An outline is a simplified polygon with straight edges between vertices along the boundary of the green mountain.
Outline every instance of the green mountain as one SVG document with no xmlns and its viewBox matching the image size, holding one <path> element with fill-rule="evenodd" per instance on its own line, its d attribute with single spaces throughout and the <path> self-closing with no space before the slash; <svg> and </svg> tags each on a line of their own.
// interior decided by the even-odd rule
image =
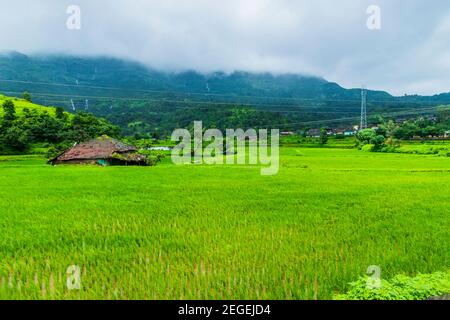
<svg viewBox="0 0 450 320">
<path fill-rule="evenodd" d="M 359 99 L 360 95 L 359 89 L 351 90 L 345 89 L 336 84 L 317 77 L 292 74 L 273 75 L 269 73 L 236 72 L 229 74 L 218 72 L 207 74 L 201 74 L 194 71 L 175 72 L 164 72 L 149 68 L 139 63 L 104 57 L 96 58 L 86 58 L 67 56 L 28 56 L 15 52 L 0 54 L 0 69 L 1 79 L 40 82 L 60 83 L 75 86 L 70 88 L 58 88 L 43 86 L 7 83 L 3 82 L 0 86 L 1 90 L 19 90 L 25 87 L 35 89 L 49 89 L 46 91 L 84 94 L 90 91 L 82 85 L 120 88 L 126 91 L 139 90 L 165 91 L 171 93 L 187 94 L 192 93 L 228 95 L 234 99 L 244 96 L 253 97 L 252 101 L 264 97 L 287 98 L 328 99 Z M 368 99 L 391 99 L 392 96 L 385 92 L 371 91 Z M 136 91 L 131 94 L 136 95 Z"/>
<path fill-rule="evenodd" d="M 15 52 L 0 54 L 0 93 L 19 96 L 24 91 L 30 92 L 34 100 L 42 104 L 62 106 L 69 110 L 88 110 L 121 126 L 127 134 L 157 130 L 167 132 L 177 126 L 186 126 L 194 120 L 203 120 L 209 125 L 219 127 L 226 125 L 269 126 L 291 129 L 329 124 L 335 126 L 348 125 L 355 122 L 359 114 L 361 94 L 360 89 L 347 89 L 318 77 L 294 74 L 249 73 L 240 71 L 229 74 L 218 72 L 203 74 L 194 71 L 168 72 L 156 70 L 135 62 L 105 57 L 92 58 L 54 55 L 28 56 Z M 391 114 L 405 112 L 427 112 L 438 105 L 450 103 L 450 93 L 428 97 L 420 96 L 395 97 L 386 92 L 368 90 L 367 95 L 369 114 Z"/>
</svg>

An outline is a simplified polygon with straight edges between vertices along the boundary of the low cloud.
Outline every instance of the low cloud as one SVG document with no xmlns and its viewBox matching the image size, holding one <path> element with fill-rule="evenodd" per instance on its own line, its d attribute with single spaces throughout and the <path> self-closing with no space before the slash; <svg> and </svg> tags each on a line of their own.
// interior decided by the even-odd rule
<svg viewBox="0 0 450 320">
<path fill-rule="evenodd" d="M 237 70 L 304 73 L 317 75 L 349 87 L 359 87 L 362 83 L 371 88 L 386 90 L 394 94 L 414 93 L 431 94 L 450 91 L 450 7 L 447 0 L 412 0 L 408 1 L 392 0 L 343 0 L 339 1 L 329 0 L 229 0 L 220 2 L 213 0 L 150 1 L 146 0 L 73 0 L 69 1 L 51 0 L 32 1 L 17 0 L 3 5 L 0 14 L 0 50 L 15 50 L 27 53 L 65 53 L 79 55 L 106 55 L 137 60 L 155 68 L 169 70 L 194 69 L 203 72 L 220 70 L 229 71 Z M 366 27 L 367 7 L 374 4 L 381 8 L 381 30 L 371 31 Z M 81 9 L 81 30 L 67 30 L 66 25 L 67 15 L 66 10 L 69 5 L 78 5 Z"/>
</svg>

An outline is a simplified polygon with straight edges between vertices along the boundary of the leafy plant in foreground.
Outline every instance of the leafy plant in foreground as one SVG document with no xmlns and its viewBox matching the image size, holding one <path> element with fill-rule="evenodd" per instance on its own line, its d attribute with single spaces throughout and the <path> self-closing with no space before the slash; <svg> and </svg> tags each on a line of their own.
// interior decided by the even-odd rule
<svg viewBox="0 0 450 320">
<path fill-rule="evenodd" d="M 374 289 L 367 285 L 369 277 L 362 277 L 355 282 L 351 283 L 352 289 L 345 294 L 335 295 L 334 299 L 339 300 L 424 300 L 434 296 L 444 295 L 450 293 L 450 272 L 437 272 L 432 274 L 420 274 L 415 277 L 410 277 L 403 275 L 398 275 L 390 280 L 381 280 L 381 287 Z"/>
</svg>

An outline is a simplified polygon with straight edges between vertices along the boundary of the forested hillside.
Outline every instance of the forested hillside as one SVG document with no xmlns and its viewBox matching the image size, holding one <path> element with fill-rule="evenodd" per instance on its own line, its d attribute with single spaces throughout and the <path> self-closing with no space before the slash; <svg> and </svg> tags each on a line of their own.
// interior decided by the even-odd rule
<svg viewBox="0 0 450 320">
<path fill-rule="evenodd" d="M 0 154 L 13 154 L 30 152 L 32 147 L 40 144 L 46 149 L 52 147 L 53 153 L 65 149 L 68 145 L 104 134 L 112 136 L 118 136 L 120 132 L 119 128 L 100 118 L 96 118 L 93 114 L 84 112 L 78 112 L 75 114 L 66 113 L 61 107 L 46 107 L 38 105 L 22 99 L 0 96 Z"/>
<path fill-rule="evenodd" d="M 66 56 L 28 56 L 15 52 L 0 54 L 0 92 L 13 96 L 22 96 L 23 91 L 30 91 L 33 101 L 46 105 L 62 106 L 69 112 L 89 111 L 120 126 L 125 134 L 167 134 L 176 127 L 187 126 L 194 120 L 203 120 L 207 126 L 222 128 L 229 126 L 256 127 L 261 126 L 292 130 L 311 127 L 328 126 L 345 126 L 358 122 L 361 94 L 360 89 L 347 89 L 319 77 L 291 74 L 274 75 L 267 73 L 258 74 L 245 72 L 201 74 L 193 71 L 175 72 L 165 72 L 152 69 L 139 63 L 109 58 L 86 58 Z M 375 119 L 378 115 L 415 117 L 419 114 L 434 114 L 437 106 L 450 103 L 450 93 L 430 97 L 416 96 L 395 97 L 385 92 L 368 90 L 367 94 L 369 121 Z"/>
</svg>

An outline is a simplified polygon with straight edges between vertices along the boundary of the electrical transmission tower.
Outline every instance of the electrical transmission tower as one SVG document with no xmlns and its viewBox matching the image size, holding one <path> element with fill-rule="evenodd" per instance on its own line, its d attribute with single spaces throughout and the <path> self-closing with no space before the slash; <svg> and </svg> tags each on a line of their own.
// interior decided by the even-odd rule
<svg viewBox="0 0 450 320">
<path fill-rule="evenodd" d="M 361 92 L 361 115 L 360 130 L 366 129 L 367 127 L 367 100 L 366 102 L 367 95 L 367 91 L 365 87 L 363 86 L 362 85 Z"/>
</svg>

